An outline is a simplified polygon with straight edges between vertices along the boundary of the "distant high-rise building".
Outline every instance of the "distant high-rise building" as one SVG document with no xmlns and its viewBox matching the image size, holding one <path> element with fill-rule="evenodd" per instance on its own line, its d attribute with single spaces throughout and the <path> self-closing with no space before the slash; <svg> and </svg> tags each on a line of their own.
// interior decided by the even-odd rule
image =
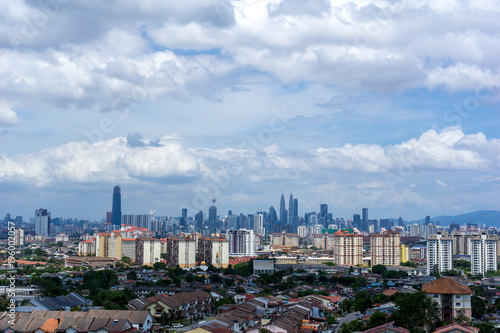
<svg viewBox="0 0 500 333">
<path fill-rule="evenodd" d="M 215 206 L 210 206 L 209 209 L 209 214 L 208 218 L 209 224 L 211 227 L 215 226 L 215 225 L 217 221 L 217 207 Z"/>
<path fill-rule="evenodd" d="M 286 224 L 287 222 L 287 214 L 285 204 L 285 198 L 283 192 L 280 199 L 280 223 L 282 224 Z"/>
<path fill-rule="evenodd" d="M 270 223 L 276 223 L 277 221 L 277 214 L 275 209 L 274 206 L 270 206 L 268 215 L 268 219 Z"/>
<path fill-rule="evenodd" d="M 326 204 L 320 204 L 320 208 L 318 216 L 319 220 L 319 223 L 323 225 L 325 227 L 327 227 L 328 208 L 328 205 Z"/>
<path fill-rule="evenodd" d="M 47 212 L 47 209 L 37 209 L 35 212 L 35 234 L 38 235 L 43 235 L 48 236 L 50 233 L 50 213 Z"/>
<path fill-rule="evenodd" d="M 391 219 L 380 219 L 380 223 L 379 224 L 380 228 L 384 228 L 386 230 L 390 230 L 393 225 L 393 223 Z"/>
<path fill-rule="evenodd" d="M 203 213 L 204 212 L 200 211 L 199 212 L 195 214 L 195 223 L 197 228 L 202 228 L 203 226 L 204 219 L 203 218 Z"/>
<path fill-rule="evenodd" d="M 114 187 L 113 192 L 112 213 L 112 226 L 115 230 L 119 230 L 121 227 L 121 217 L 122 213 L 121 208 L 121 200 L 120 185 L 119 187 L 118 185 Z"/>
<path fill-rule="evenodd" d="M 453 230 L 460 231 L 460 224 L 455 223 L 457 222 L 452 222 L 449 226 L 449 231 L 452 232 Z"/>
<path fill-rule="evenodd" d="M 261 214 L 255 214 L 253 217 L 253 229 L 257 235 L 265 235 L 265 231 L 263 223 L 263 215 Z"/>
<path fill-rule="evenodd" d="M 111 225 L 112 221 L 112 212 L 106 212 L 106 223 L 110 223 Z"/>
<path fill-rule="evenodd" d="M 362 211 L 362 226 L 361 230 L 367 231 L 368 229 L 368 208 L 363 208 Z"/>
<path fill-rule="evenodd" d="M 180 226 L 182 227 L 186 227 L 187 225 L 187 208 L 183 208 L 181 211 L 181 217 L 179 223 Z"/>
<path fill-rule="evenodd" d="M 426 216 L 425 219 L 424 225 L 426 225 L 430 224 L 431 220 L 430 222 L 430 216 Z"/>
<path fill-rule="evenodd" d="M 423 234 L 423 228 L 420 224 L 416 223 L 413 223 L 415 224 L 409 226 L 409 230 L 410 236 L 415 237 L 421 237 Z"/>
<path fill-rule="evenodd" d="M 295 216 L 294 213 L 295 212 L 294 205 L 294 198 L 292 193 L 291 192 L 289 199 L 289 207 L 288 212 L 290 217 Z"/>
<path fill-rule="evenodd" d="M 228 230 L 226 233 L 226 237 L 229 242 L 229 255 L 234 256 L 255 256 L 255 234 L 253 230 L 241 229 L 239 230 Z"/>
<path fill-rule="evenodd" d="M 398 226 L 404 226 L 404 222 L 402 218 L 403 217 L 399 217 L 398 222 Z"/>
<path fill-rule="evenodd" d="M 239 216 L 237 215 L 228 215 L 227 218 L 227 230 L 238 230 L 239 228 Z"/>
<path fill-rule="evenodd" d="M 297 218 L 298 214 L 298 198 L 294 198 L 294 216 L 296 216 Z"/>
<path fill-rule="evenodd" d="M 361 230 L 361 218 L 360 214 L 353 214 L 353 227 L 357 228 L 357 229 Z"/>
</svg>

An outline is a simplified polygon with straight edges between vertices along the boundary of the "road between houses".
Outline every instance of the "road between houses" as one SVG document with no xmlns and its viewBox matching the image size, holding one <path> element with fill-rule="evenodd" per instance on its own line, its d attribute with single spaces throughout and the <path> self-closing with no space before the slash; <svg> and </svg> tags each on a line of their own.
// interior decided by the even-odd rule
<svg viewBox="0 0 500 333">
<path fill-rule="evenodd" d="M 339 320 L 335 329 L 334 333 L 338 333 L 343 323 L 348 323 L 353 320 L 357 318 L 360 313 L 361 312 L 353 312 L 355 313 L 350 313 L 348 314 L 344 317 Z"/>
</svg>

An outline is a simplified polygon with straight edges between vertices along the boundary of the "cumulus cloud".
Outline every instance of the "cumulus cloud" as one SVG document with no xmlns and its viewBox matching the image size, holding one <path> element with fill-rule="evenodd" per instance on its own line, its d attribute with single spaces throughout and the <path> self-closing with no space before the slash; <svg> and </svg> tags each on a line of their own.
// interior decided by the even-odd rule
<svg viewBox="0 0 500 333">
<path fill-rule="evenodd" d="M 125 5 L 65 2 L 53 7 L 21 1 L 6 3 L 0 17 L 0 35 L 1 61 L 4 65 L 0 70 L 0 97 L 8 100 L 15 96 L 29 95 L 30 103 L 92 109 L 108 110 L 136 102 L 133 94 L 141 94 L 142 98 L 165 97 L 188 101 L 195 97 L 217 100 L 253 75 L 255 71 L 277 78 L 288 85 L 306 81 L 332 84 L 344 88 L 388 93 L 423 87 L 434 90 L 443 87 L 451 91 L 471 91 L 482 85 L 493 95 L 500 84 L 500 70 L 497 59 L 500 49 L 497 32 L 500 25 L 494 13 L 499 11 L 498 5 L 474 6 L 472 16 L 469 7 L 458 2 L 444 10 L 441 2 L 397 3 L 382 0 L 376 4 L 363 2 L 356 5 L 347 1 L 336 2 L 332 7 L 329 1 L 319 0 L 307 3 L 295 0 L 242 2 L 228 1 L 165 2 L 149 0 L 130 2 Z M 330 107 L 335 101 L 320 106 Z"/>
<path fill-rule="evenodd" d="M 0 104 L 0 126 L 9 126 L 17 124 L 19 121 L 19 119 L 16 112 L 6 106 L 2 106 L 2 104 Z"/>
<path fill-rule="evenodd" d="M 252 183 L 262 183 L 305 178 L 325 177 L 330 172 L 355 171 L 367 174 L 377 174 L 393 172 L 402 167 L 411 167 L 417 170 L 492 170 L 496 165 L 500 150 L 500 140 L 487 140 L 481 133 L 467 135 L 457 128 L 448 128 L 439 133 L 433 130 L 426 131 L 417 139 L 412 139 L 397 145 L 386 146 L 357 144 L 349 144 L 339 147 L 320 148 L 310 151 L 284 151 L 272 146 L 262 150 L 251 148 L 224 148 L 220 149 L 198 148 L 186 148 L 179 139 L 165 137 L 157 141 L 144 140 L 139 133 L 130 134 L 125 138 L 117 138 L 96 143 L 74 142 L 58 147 L 43 150 L 37 153 L 0 158 L 0 181 L 7 182 L 35 183 L 39 186 L 50 186 L 54 183 L 61 182 L 87 183 L 120 181 L 137 182 L 141 179 L 158 179 L 178 176 L 187 179 L 203 179 L 208 180 L 219 177 L 246 177 Z M 359 188 L 379 188 L 384 186 L 380 181 L 367 181 L 355 186 Z M 436 180 L 437 185 L 444 186 L 444 182 Z"/>
</svg>

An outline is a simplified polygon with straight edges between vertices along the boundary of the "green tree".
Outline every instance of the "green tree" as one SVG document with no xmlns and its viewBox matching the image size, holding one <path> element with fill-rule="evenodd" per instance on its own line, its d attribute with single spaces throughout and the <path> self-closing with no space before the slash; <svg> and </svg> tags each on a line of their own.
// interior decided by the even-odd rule
<svg viewBox="0 0 500 333">
<path fill-rule="evenodd" d="M 365 278 L 363 277 L 357 277 L 354 284 L 353 288 L 356 290 L 358 290 L 362 288 L 367 286 L 367 282 Z"/>
<path fill-rule="evenodd" d="M 103 305 L 104 309 L 109 310 L 126 310 L 126 304 L 127 306 L 129 300 L 124 292 L 120 291 L 111 291 L 106 298 L 106 299 Z"/>
<path fill-rule="evenodd" d="M 368 292 L 364 291 L 359 291 L 361 292 L 356 293 L 353 307 L 355 311 L 358 311 L 363 313 L 369 308 L 372 306 L 371 296 Z"/>
<path fill-rule="evenodd" d="M 493 323 L 491 322 L 485 322 L 481 323 L 473 323 L 473 327 L 474 326 L 479 328 L 481 333 L 493 333 L 497 332 Z"/>
<path fill-rule="evenodd" d="M 471 307 L 472 311 L 471 313 L 473 318 L 481 318 L 485 313 L 486 309 L 486 305 L 484 301 L 478 296 L 474 295 L 471 299 Z"/>
<path fill-rule="evenodd" d="M 155 262 L 153 266 L 154 269 L 157 270 L 164 270 L 168 267 L 167 266 L 165 263 L 161 262 Z"/>
<path fill-rule="evenodd" d="M 372 267 L 372 273 L 380 275 L 381 274 L 388 270 L 387 269 L 385 265 L 376 265 Z"/>
<path fill-rule="evenodd" d="M 448 270 L 450 271 L 445 271 L 440 274 L 443 276 L 459 277 L 463 275 L 458 271 L 454 270 L 453 270 Z"/>
<path fill-rule="evenodd" d="M 123 256 L 121 260 L 123 262 L 129 265 L 131 264 L 131 258 L 127 256 Z"/>
<path fill-rule="evenodd" d="M 436 324 L 440 321 L 439 312 L 436 303 L 430 298 L 428 294 L 421 292 L 415 292 L 417 293 L 400 294 L 395 302 L 398 309 L 393 315 L 391 319 L 395 321 L 396 326 L 401 326 L 407 328 L 411 333 L 420 332 L 427 327 L 432 331 L 436 328 Z"/>
<path fill-rule="evenodd" d="M 137 280 L 137 273 L 134 271 L 132 270 L 128 272 L 127 275 L 127 280 Z"/>
<path fill-rule="evenodd" d="M 367 329 L 379 326 L 389 322 L 389 316 L 386 314 L 379 311 L 375 311 L 370 317 L 366 325 L 367 326 L 366 329 Z"/>
<path fill-rule="evenodd" d="M 469 269 L 471 267 L 471 263 L 469 261 L 465 260 L 454 260 L 453 263 L 453 267 L 455 267 L 465 269 Z"/>
<path fill-rule="evenodd" d="M 401 266 L 411 267 L 416 268 L 416 264 L 414 262 L 408 261 L 407 262 L 403 262 L 402 261 Z"/>
<path fill-rule="evenodd" d="M 34 251 L 34 253 L 36 256 L 45 257 L 47 254 L 47 252 L 40 248 L 36 248 Z"/>
<path fill-rule="evenodd" d="M 333 315 L 327 315 L 326 317 L 326 321 L 328 325 L 332 325 L 336 323 L 336 317 Z"/>
<path fill-rule="evenodd" d="M 116 284 L 118 279 L 116 273 L 110 270 L 103 270 L 99 271 L 92 271 L 86 272 L 83 276 L 83 289 L 88 289 L 91 294 L 95 292 L 100 289 L 108 289 Z"/>
<path fill-rule="evenodd" d="M 340 333 L 352 333 L 352 331 L 346 323 L 343 323 L 340 330 Z"/>
<path fill-rule="evenodd" d="M 56 277 L 33 277 L 29 284 L 36 285 L 40 288 L 43 295 L 45 296 L 54 297 L 65 294 L 62 284 L 60 279 Z"/>
<path fill-rule="evenodd" d="M 469 322 L 469 318 L 465 315 L 465 313 L 464 309 L 459 309 L 457 313 L 457 316 L 454 317 L 454 322 L 455 322 L 462 325 L 463 324 L 465 324 Z"/>
</svg>

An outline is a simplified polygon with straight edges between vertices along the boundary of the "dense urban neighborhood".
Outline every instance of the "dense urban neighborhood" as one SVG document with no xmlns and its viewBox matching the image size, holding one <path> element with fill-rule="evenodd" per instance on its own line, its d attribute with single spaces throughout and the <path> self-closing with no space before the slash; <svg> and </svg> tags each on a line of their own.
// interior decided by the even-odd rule
<svg viewBox="0 0 500 333">
<path fill-rule="evenodd" d="M 484 276 L 471 273 L 471 261 L 454 255 L 451 270 L 428 269 L 428 260 L 413 257 L 408 260 L 375 265 L 338 263 L 336 245 L 326 249 L 310 244 L 287 244 L 295 235 L 284 233 L 270 237 L 280 237 L 283 245 L 269 246 L 252 256 L 230 256 L 226 259 L 196 262 L 192 267 L 181 266 L 164 255 L 156 262 L 138 264 L 128 256 L 90 256 L 80 251 L 87 240 L 69 240 L 16 246 L 14 265 L 7 272 L 8 254 L 4 254 L 0 307 L 4 314 L 0 319 L 0 330 L 6 332 L 143 332 L 192 331 L 198 333 L 228 333 L 232 332 L 281 333 L 418 332 L 495 332 L 500 325 L 500 302 L 496 302 L 500 294 L 500 278 L 496 271 L 488 271 Z M 14 273 L 16 278 L 15 299 L 15 321 L 8 316 L 9 295 L 8 278 Z M 347 231 L 325 235 L 332 238 L 361 239 L 361 248 L 375 245 Z M 229 242 L 221 235 L 211 235 L 208 239 L 225 244 Z M 178 243 L 195 235 L 179 235 L 169 237 Z M 109 241 L 109 234 L 99 233 L 101 240 Z M 134 232 L 134 228 L 125 227 L 121 232 Z M 453 238 L 445 232 L 436 236 Z M 400 234 L 381 233 L 390 238 Z M 356 248 L 343 245 L 351 253 Z M 155 242 L 152 237 L 141 242 Z M 398 243 L 398 250 L 406 247 Z M 158 241 L 165 244 L 173 242 Z"/>
</svg>

